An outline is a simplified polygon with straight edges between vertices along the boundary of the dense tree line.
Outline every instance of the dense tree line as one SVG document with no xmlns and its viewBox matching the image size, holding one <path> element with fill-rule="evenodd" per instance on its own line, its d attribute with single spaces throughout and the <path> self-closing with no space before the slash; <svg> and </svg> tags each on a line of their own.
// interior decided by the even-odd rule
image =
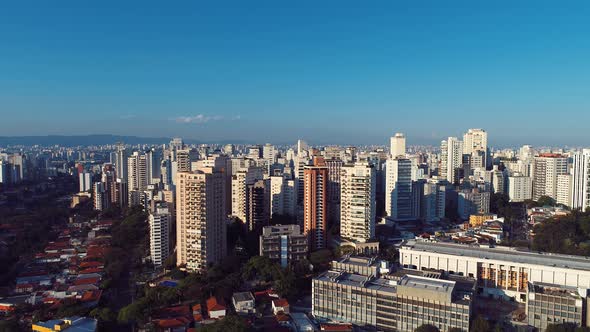
<svg viewBox="0 0 590 332">
<path fill-rule="evenodd" d="M 566 216 L 562 216 L 551 218 L 535 226 L 534 231 L 534 237 L 532 245 L 532 249 L 538 251 L 577 255 L 590 256 L 590 212 L 571 211 L 573 212 Z"/>
</svg>

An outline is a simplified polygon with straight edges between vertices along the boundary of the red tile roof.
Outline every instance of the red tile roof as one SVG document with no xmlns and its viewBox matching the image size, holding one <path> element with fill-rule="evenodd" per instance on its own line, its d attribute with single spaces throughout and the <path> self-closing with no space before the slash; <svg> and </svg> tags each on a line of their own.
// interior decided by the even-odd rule
<svg viewBox="0 0 590 332">
<path fill-rule="evenodd" d="M 213 296 L 214 297 L 210 297 L 207 301 L 207 309 L 209 312 L 212 311 L 226 310 L 226 308 L 223 303 L 223 301 Z"/>
<path fill-rule="evenodd" d="M 288 307 L 289 305 L 288 301 L 287 300 L 283 298 L 278 298 L 280 299 L 274 299 L 273 302 L 274 306 L 277 307 Z"/>
<path fill-rule="evenodd" d="M 78 279 L 74 280 L 73 284 L 77 286 L 82 285 L 96 284 L 100 282 L 100 278 L 96 277 L 97 278 L 86 278 Z"/>
</svg>

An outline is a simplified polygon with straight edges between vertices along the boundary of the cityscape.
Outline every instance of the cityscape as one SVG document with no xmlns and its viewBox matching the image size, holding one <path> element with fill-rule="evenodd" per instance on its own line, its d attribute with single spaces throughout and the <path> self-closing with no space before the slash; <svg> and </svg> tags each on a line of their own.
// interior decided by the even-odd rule
<svg viewBox="0 0 590 332">
<path fill-rule="evenodd" d="M 548 330 L 568 326 L 584 327 L 588 318 L 587 304 L 590 276 L 590 188 L 590 149 L 535 148 L 527 144 L 517 149 L 492 149 L 485 129 L 468 129 L 462 137 L 449 137 L 436 146 L 414 146 L 404 133 L 395 133 L 382 147 L 314 146 L 301 139 L 289 146 L 267 144 L 186 144 L 181 137 L 159 145 L 118 143 L 92 146 L 5 146 L 0 154 L 3 272 L 0 306 L 6 322 L 37 331 L 80 329 L 167 331 L 211 330 L 328 331 L 423 331 Z"/>
<path fill-rule="evenodd" d="M 578 0 L 566 3 L 444 1 L 401 2 L 303 1 L 293 3 L 264 1 L 151 3 L 130 1 L 93 3 L 67 0 L 56 2 L 8 2 L 0 5 L 0 126 L 0 332 L 258 332 L 590 332 L 590 19 L 590 3 Z"/>
</svg>

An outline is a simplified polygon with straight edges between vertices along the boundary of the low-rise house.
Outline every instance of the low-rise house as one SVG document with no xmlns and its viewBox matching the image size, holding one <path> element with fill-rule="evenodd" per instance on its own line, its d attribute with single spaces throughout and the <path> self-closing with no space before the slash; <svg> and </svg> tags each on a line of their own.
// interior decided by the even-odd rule
<svg viewBox="0 0 590 332">
<path fill-rule="evenodd" d="M 273 299 L 272 302 L 272 306 L 273 312 L 276 316 L 279 312 L 282 312 L 286 314 L 289 314 L 289 304 L 287 300 L 283 298 L 279 298 L 277 299 Z"/>
<path fill-rule="evenodd" d="M 254 297 L 251 292 L 241 292 L 239 293 L 234 293 L 232 297 L 232 302 L 237 314 L 247 314 L 255 312 L 255 301 Z"/>
<path fill-rule="evenodd" d="M 226 308 L 222 300 L 214 296 L 212 297 L 211 297 L 206 301 L 209 318 L 215 319 L 219 319 L 225 317 L 226 313 Z"/>
</svg>

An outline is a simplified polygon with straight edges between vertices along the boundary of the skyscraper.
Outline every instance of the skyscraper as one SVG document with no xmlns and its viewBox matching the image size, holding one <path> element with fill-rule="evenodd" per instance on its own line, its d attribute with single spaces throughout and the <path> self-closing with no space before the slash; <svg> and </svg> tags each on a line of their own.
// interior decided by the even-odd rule
<svg viewBox="0 0 590 332">
<path fill-rule="evenodd" d="M 411 160 L 399 157 L 394 159 L 388 159 L 386 166 L 386 183 L 385 204 L 386 214 L 394 220 L 410 220 L 414 218 L 412 211 L 412 190 L 411 169 L 412 165 Z"/>
<path fill-rule="evenodd" d="M 191 271 L 206 269 L 209 263 L 216 263 L 222 260 L 226 254 L 226 226 L 224 173 L 212 168 L 203 168 L 190 173 L 182 172 L 177 174 L 176 188 L 177 238 L 177 265 L 186 265 L 187 269 Z"/>
<path fill-rule="evenodd" d="M 376 174 L 373 166 L 365 162 L 358 162 L 351 165 L 342 166 L 341 191 L 341 204 L 340 233 L 341 237 L 358 242 L 364 242 L 375 237 L 376 199 Z"/>
<path fill-rule="evenodd" d="M 328 169 L 322 159 L 316 159 L 313 166 L 305 166 L 304 171 L 304 197 L 303 201 L 304 215 L 304 233 L 310 237 L 310 248 L 313 250 L 311 251 L 326 248 L 327 199 Z"/>
<path fill-rule="evenodd" d="M 404 134 L 402 133 L 397 133 L 392 137 L 390 139 L 390 154 L 392 158 L 394 158 L 400 156 L 405 157 L 406 153 L 406 139 Z"/>
<path fill-rule="evenodd" d="M 574 154 L 573 159 L 572 169 L 571 206 L 572 209 L 579 209 L 583 211 L 590 207 L 590 149 L 585 149 L 581 152 Z"/>
</svg>

